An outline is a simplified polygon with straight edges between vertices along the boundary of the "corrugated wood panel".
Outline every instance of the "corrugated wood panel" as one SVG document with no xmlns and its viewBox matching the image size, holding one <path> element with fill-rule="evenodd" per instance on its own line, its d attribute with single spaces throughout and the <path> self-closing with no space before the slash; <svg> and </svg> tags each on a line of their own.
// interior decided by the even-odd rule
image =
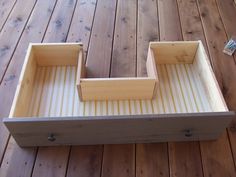
<svg viewBox="0 0 236 177">
<path fill-rule="evenodd" d="M 35 116 L 42 117 L 47 116 L 51 117 L 64 116 L 80 116 L 78 115 L 86 116 L 109 115 L 122 115 L 154 114 L 163 113 L 162 109 L 167 113 L 207 112 L 213 111 L 203 84 L 197 72 L 197 70 L 193 64 L 176 64 L 166 65 L 158 65 L 158 73 L 160 82 L 160 86 L 153 100 L 138 100 L 116 101 L 87 101 L 83 102 L 79 101 L 77 96 L 77 91 L 75 88 L 76 66 L 56 66 L 38 67 L 35 76 L 35 82 L 30 105 L 33 107 L 29 107 L 29 117 Z"/>
</svg>

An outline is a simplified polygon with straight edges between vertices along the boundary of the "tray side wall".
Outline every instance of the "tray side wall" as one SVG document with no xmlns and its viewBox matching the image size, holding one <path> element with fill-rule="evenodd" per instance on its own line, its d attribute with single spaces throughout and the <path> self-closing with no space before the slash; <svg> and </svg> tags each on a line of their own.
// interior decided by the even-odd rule
<svg viewBox="0 0 236 177">
<path fill-rule="evenodd" d="M 35 59 L 35 54 L 33 50 L 32 49 L 32 45 L 29 45 L 25 59 L 20 76 L 15 94 L 10 113 L 9 117 L 19 117 L 26 116 L 28 111 L 28 107 L 30 106 L 30 99 L 33 91 L 34 77 L 37 69 L 37 65 Z"/>
<path fill-rule="evenodd" d="M 175 114 L 153 115 L 131 116 L 96 117 L 96 119 L 91 117 L 75 117 L 53 118 L 20 118 L 4 119 L 4 123 L 12 134 L 16 141 L 21 146 L 43 146 L 66 145 L 78 145 L 101 144 L 139 143 L 144 142 L 148 143 L 153 142 L 180 141 L 207 140 L 218 138 L 232 119 L 234 112 L 222 112 L 220 113 L 207 113 L 185 114 Z M 54 134 L 55 142 L 48 141 L 48 136 Z"/>
<path fill-rule="evenodd" d="M 197 72 L 204 86 L 205 91 L 210 104 L 214 112 L 215 111 L 228 111 L 228 109 L 221 91 L 217 81 L 214 73 L 210 64 L 208 57 L 206 53 L 203 45 L 201 41 L 199 42 L 199 46 L 196 53 L 193 65 L 195 69 L 194 73 L 195 72 Z"/>
</svg>

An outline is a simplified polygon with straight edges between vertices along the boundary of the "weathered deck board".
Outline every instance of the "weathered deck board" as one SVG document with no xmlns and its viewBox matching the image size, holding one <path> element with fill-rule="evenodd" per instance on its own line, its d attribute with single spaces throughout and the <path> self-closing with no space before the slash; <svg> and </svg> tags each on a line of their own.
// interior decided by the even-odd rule
<svg viewBox="0 0 236 177">
<path fill-rule="evenodd" d="M 13 9 L 16 2 L 16 0 L 4 0 L 0 2 L 1 9 L 0 10 L 0 33 L 6 21 L 10 14 Z"/>
<path fill-rule="evenodd" d="M 209 49 L 209 55 L 215 72 L 222 89 L 228 105 L 232 110 L 236 108 L 236 84 L 234 80 L 235 70 L 235 58 L 226 56 L 221 52 L 224 44 L 235 32 L 235 21 L 236 7 L 232 0 L 166 0 L 148 1 L 132 0 L 128 1 L 122 0 L 114 0 L 110 1 L 102 0 L 53 0 L 49 1 L 39 0 L 35 1 L 19 0 L 0 0 L 0 31 L 1 61 L 0 71 L 1 77 L 0 94 L 1 98 L 0 105 L 0 118 L 8 115 L 27 46 L 29 42 L 62 42 L 84 42 L 85 55 L 89 49 L 87 64 L 93 68 L 97 66 L 96 62 L 102 66 L 90 71 L 90 77 L 95 73 L 105 77 L 109 75 L 117 77 L 121 71 L 123 76 L 145 76 L 145 53 L 149 40 L 196 40 L 201 39 L 205 47 Z M 210 142 L 200 142 L 200 149 L 198 142 L 180 143 L 144 144 L 92 146 L 57 147 L 39 148 L 38 154 L 36 148 L 19 148 L 11 137 L 8 142 L 9 133 L 0 122 L 0 160 L 1 164 L 0 177 L 25 176 L 63 176 L 72 177 L 81 176 L 88 177 L 125 176 L 131 177 L 138 176 L 143 177 L 156 176 L 201 176 L 235 176 L 236 143 L 235 139 L 236 135 L 234 127 L 229 130 L 229 137 L 225 132 L 218 141 Z M 122 111 L 135 112 L 138 104 L 147 104 L 130 101 L 131 109 Z M 112 109 L 111 114 L 116 112 L 111 102 L 104 102 L 104 106 Z M 85 107 L 86 114 L 91 114 Z M 103 114 L 102 109 L 96 113 Z M 97 51 L 102 52 L 96 56 Z M 120 106 L 126 103 L 120 102 Z"/>
</svg>

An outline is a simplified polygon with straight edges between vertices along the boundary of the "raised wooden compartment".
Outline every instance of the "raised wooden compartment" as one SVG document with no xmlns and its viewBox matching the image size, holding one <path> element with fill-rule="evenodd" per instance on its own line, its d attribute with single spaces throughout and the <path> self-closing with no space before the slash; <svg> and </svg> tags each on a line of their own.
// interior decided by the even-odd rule
<svg viewBox="0 0 236 177">
<path fill-rule="evenodd" d="M 153 57 L 148 57 L 146 63 L 147 77 L 130 77 L 122 78 L 118 77 L 114 78 L 86 78 L 86 69 L 81 52 L 81 57 L 79 57 L 77 72 L 77 85 L 79 97 L 81 101 L 87 101 L 91 100 L 95 101 L 100 100 L 117 100 L 136 99 L 134 100 L 143 99 L 153 99 L 155 91 L 158 85 L 158 79 L 155 62 Z"/>
<path fill-rule="evenodd" d="M 216 139 L 225 129 L 234 115 L 234 112 L 229 112 L 218 85 L 201 41 L 195 41 L 191 42 L 151 42 L 149 48 L 147 61 L 154 61 L 157 68 L 157 73 L 159 82 L 153 99 L 127 100 L 80 101 L 77 92 L 76 80 L 77 74 L 77 67 L 82 56 L 81 44 L 32 44 L 29 48 L 22 71 L 9 118 L 5 118 L 4 122 L 7 127 L 16 141 L 21 146 L 40 146 L 63 145 L 94 144 L 132 143 L 147 142 L 182 141 L 203 140 Z"/>
</svg>

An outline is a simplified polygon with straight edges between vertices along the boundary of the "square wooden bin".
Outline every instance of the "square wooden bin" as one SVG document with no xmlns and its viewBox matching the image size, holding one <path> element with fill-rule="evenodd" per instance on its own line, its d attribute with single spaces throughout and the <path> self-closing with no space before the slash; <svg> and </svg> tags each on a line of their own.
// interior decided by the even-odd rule
<svg viewBox="0 0 236 177">
<path fill-rule="evenodd" d="M 203 46 L 200 41 L 187 42 L 151 42 L 148 52 L 147 63 L 147 67 L 148 77 L 140 79 L 151 80 L 152 84 L 139 85 L 141 89 L 139 91 L 145 95 L 149 94 L 149 97 L 132 97 L 132 99 L 127 99 L 114 96 L 114 93 L 105 98 L 91 97 L 86 101 L 80 101 L 77 91 L 80 89 L 82 81 L 88 81 L 83 74 L 83 66 L 82 44 L 30 44 L 22 70 L 9 117 L 4 119 L 4 123 L 16 141 L 21 146 L 41 146 L 64 145 L 106 144 L 152 142 L 179 141 L 208 140 L 218 138 L 225 129 L 234 115 L 234 112 L 229 112 L 212 70 Z M 96 81 L 100 87 L 84 87 L 83 94 L 94 89 L 102 94 L 101 90 L 108 88 L 96 79 L 92 77 L 90 81 Z M 123 90 L 124 94 L 128 91 L 138 88 L 134 83 L 134 86 Z M 135 81 L 135 78 L 125 78 L 126 81 L 130 79 Z M 120 90 L 112 90 L 118 93 Z"/>
</svg>

